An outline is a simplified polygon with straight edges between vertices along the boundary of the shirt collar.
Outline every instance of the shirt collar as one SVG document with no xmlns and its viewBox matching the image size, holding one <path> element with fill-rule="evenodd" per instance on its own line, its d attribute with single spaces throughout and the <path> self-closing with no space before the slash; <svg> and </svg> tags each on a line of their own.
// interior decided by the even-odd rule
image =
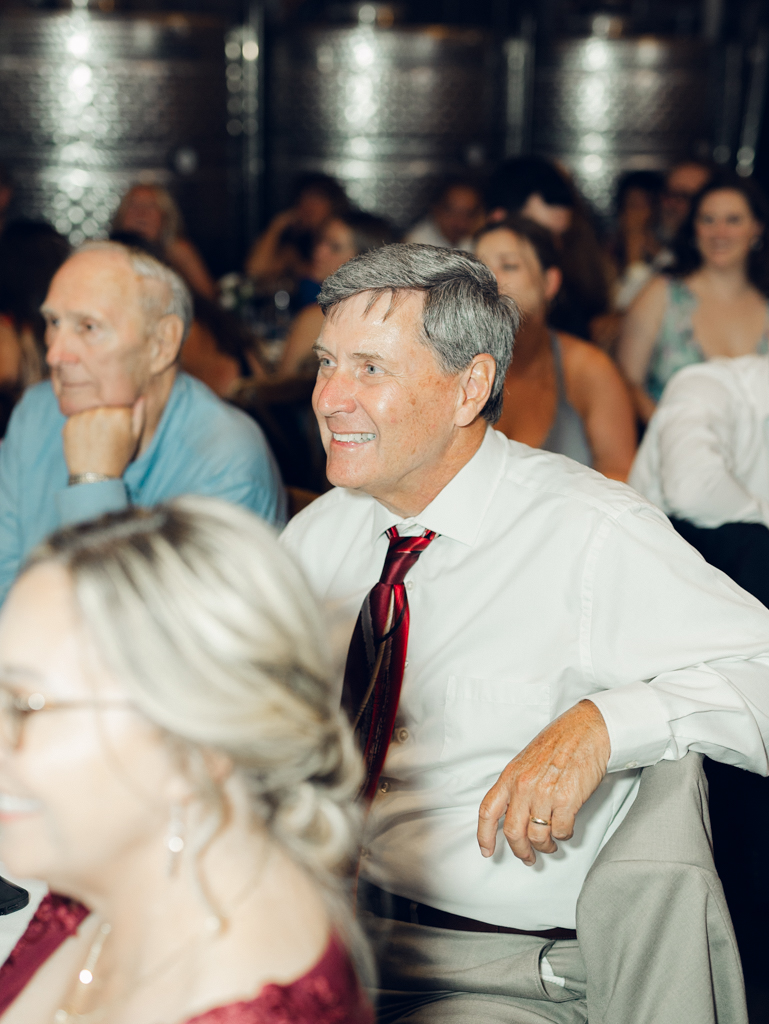
<svg viewBox="0 0 769 1024">
<path fill-rule="evenodd" d="M 484 517 L 504 470 L 507 440 L 489 425 L 480 448 L 425 509 L 414 517 L 404 519 L 386 509 L 381 503 L 375 501 L 372 529 L 372 543 L 376 541 L 387 529 L 396 525 L 406 533 L 428 530 L 470 546 L 475 543 Z"/>
</svg>

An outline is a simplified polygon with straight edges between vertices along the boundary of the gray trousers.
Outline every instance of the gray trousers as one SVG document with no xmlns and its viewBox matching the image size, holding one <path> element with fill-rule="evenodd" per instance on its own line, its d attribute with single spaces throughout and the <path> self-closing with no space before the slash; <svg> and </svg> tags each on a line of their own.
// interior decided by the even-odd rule
<svg viewBox="0 0 769 1024">
<path fill-rule="evenodd" d="M 379 967 L 378 1021 L 383 1024 L 407 1021 L 411 1024 L 431 1024 L 435 1022 L 474 1024 L 583 1024 L 587 1019 L 585 971 L 577 940 L 553 941 L 534 937 L 494 933 L 462 932 L 388 920 L 364 912 L 360 919 L 372 942 Z M 539 960 L 545 955 L 555 977 L 563 978 L 565 986 L 541 981 Z"/>
<path fill-rule="evenodd" d="M 373 942 L 380 969 L 380 1024 L 444 1022 L 531 1024 L 584 1024 L 589 1003 L 590 1024 L 748 1024 L 739 954 L 721 885 L 715 870 L 710 843 L 706 782 L 700 754 L 690 753 L 680 761 L 664 761 L 643 771 L 638 796 L 624 821 L 600 853 L 586 879 L 577 906 L 578 941 L 550 941 L 526 936 L 452 931 L 391 921 L 365 913 L 360 917 Z M 538 967 L 543 954 L 564 986 L 542 982 Z"/>
</svg>

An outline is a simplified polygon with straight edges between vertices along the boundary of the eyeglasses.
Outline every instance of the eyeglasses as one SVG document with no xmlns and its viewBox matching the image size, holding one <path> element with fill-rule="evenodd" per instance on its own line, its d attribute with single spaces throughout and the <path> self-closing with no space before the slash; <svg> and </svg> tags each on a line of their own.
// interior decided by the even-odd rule
<svg viewBox="0 0 769 1024">
<path fill-rule="evenodd" d="M 91 699 L 64 701 L 49 700 L 42 693 L 33 693 L 22 697 L 4 684 L 0 683 L 0 743 L 12 750 L 19 749 L 26 721 L 34 713 L 45 711 L 114 708 L 131 708 L 131 702 L 124 700 L 105 700 Z"/>
</svg>

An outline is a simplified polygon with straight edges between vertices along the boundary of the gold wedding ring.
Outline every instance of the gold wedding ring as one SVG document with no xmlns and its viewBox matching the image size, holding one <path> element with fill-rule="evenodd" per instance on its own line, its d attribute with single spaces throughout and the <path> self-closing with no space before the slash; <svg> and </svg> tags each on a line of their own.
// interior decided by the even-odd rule
<svg viewBox="0 0 769 1024">
<path fill-rule="evenodd" d="M 543 826 L 550 826 L 551 821 L 542 819 L 537 817 L 531 816 L 530 821 L 535 824 Z"/>
</svg>

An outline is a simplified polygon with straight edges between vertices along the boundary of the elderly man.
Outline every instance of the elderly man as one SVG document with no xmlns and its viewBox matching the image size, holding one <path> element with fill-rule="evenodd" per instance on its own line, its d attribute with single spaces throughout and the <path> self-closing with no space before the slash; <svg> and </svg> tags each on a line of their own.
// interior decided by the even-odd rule
<svg viewBox="0 0 769 1024">
<path fill-rule="evenodd" d="M 84 246 L 63 264 L 53 279 L 42 309 L 47 325 L 46 340 L 51 379 L 30 389 L 13 413 L 0 454 L 0 602 L 4 598 L 26 554 L 52 530 L 133 504 L 151 505 L 186 492 L 214 495 L 246 506 L 269 521 L 279 523 L 284 519 L 284 494 L 277 469 L 260 428 L 245 415 L 222 402 L 200 383 L 178 370 L 178 354 L 191 321 L 192 307 L 187 288 L 176 274 L 148 254 L 105 241 Z"/>
<path fill-rule="evenodd" d="M 380 938 L 382 1021 L 584 1022 L 585 971 L 575 933 L 575 905 L 584 879 L 603 844 L 624 818 L 637 792 L 640 768 L 694 748 L 766 775 L 769 731 L 769 613 L 711 569 L 674 533 L 663 515 L 629 489 L 564 458 L 509 441 L 490 427 L 499 415 L 517 315 L 485 266 L 466 254 L 417 245 L 395 245 L 353 259 L 326 281 L 319 300 L 327 317 L 317 345 L 320 364 L 314 399 L 333 489 L 293 520 L 282 536 L 328 606 L 343 686 L 342 701 L 355 725 L 367 768 L 363 791 L 370 803 L 361 865 L 362 893 L 373 933 Z"/>
</svg>

